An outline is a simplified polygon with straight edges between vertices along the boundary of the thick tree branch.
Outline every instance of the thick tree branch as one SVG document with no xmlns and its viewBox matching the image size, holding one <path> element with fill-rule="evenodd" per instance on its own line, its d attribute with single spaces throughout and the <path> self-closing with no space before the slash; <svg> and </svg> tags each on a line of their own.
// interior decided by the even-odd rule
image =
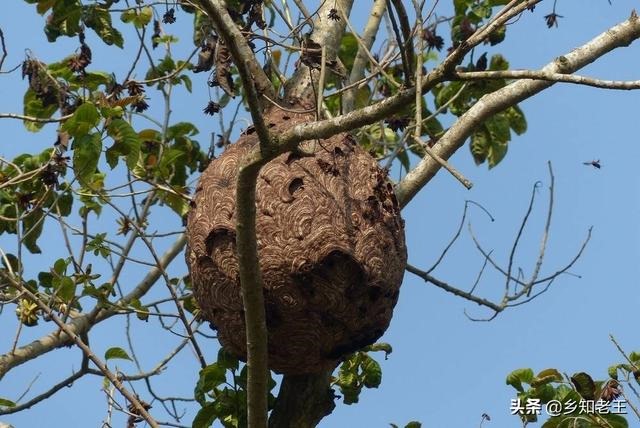
<svg viewBox="0 0 640 428">
<path fill-rule="evenodd" d="M 368 52 L 372 47 L 383 16 L 386 9 L 386 0 L 375 0 L 368 19 L 361 37 L 363 44 L 359 44 L 357 53 L 349 77 L 348 84 L 350 85 L 360 80 L 364 77 L 366 64 L 368 59 Z M 348 112 L 353 111 L 355 104 L 355 99 L 358 87 L 355 87 L 345 92 L 343 99 L 343 111 Z"/>
<path fill-rule="evenodd" d="M 284 376 L 274 409 L 269 420 L 269 428 L 311 428 L 316 426 L 322 418 L 331 413 L 335 407 L 334 398 L 334 393 L 330 386 L 331 371 L 314 374 L 294 376 L 290 375 Z"/>
<path fill-rule="evenodd" d="M 220 0 L 195 0 L 201 6 L 212 21 L 217 30 L 219 36 L 222 37 L 235 59 L 243 58 L 242 63 L 235 63 L 239 70 L 242 68 L 241 77 L 243 72 L 246 76 L 250 76 L 252 84 L 258 91 L 272 98 L 276 96 L 271 82 L 256 59 L 253 51 L 250 47 L 245 38 L 227 11 L 225 4 Z M 243 79 L 243 85 L 249 86 Z"/>
<path fill-rule="evenodd" d="M 256 237 L 256 207 L 255 203 L 256 187 L 256 182 L 260 169 L 267 161 L 260 161 L 251 163 L 246 163 L 239 169 L 236 193 L 236 241 L 238 257 L 239 273 L 244 310 L 246 330 L 248 375 L 247 382 L 247 419 L 249 427 L 257 428 L 266 427 L 268 407 L 268 385 L 269 377 L 266 320 L 262 279 L 259 264 Z"/>
<path fill-rule="evenodd" d="M 443 159 L 449 159 L 464 143 L 471 134 L 480 124 L 493 115 L 530 97 L 553 85 L 555 81 L 529 80 L 520 80 L 482 98 L 463 115 L 459 119 L 439 140 L 433 148 L 434 152 Z M 582 46 L 556 59 L 540 70 L 544 73 L 571 73 L 587 65 L 616 48 L 627 46 L 640 37 L 640 20 L 634 11 L 629 19 L 613 27 Z M 401 206 L 405 206 L 436 173 L 442 166 L 430 156 L 426 156 L 421 161 L 396 187 L 397 196 Z"/>
<path fill-rule="evenodd" d="M 335 21 L 329 18 L 329 11 L 334 8 L 344 11 L 345 15 L 348 16 L 351 10 L 353 4 L 353 0 L 337 0 L 333 1 L 324 1 L 318 10 L 317 15 L 313 23 L 313 31 L 311 37 L 312 40 L 326 48 L 326 61 L 332 61 L 336 59 L 341 40 L 345 30 L 346 23 L 346 19 Z M 285 85 L 285 100 L 292 104 L 300 103 L 316 105 L 310 102 L 314 100 L 314 84 L 318 79 L 319 70 L 311 69 L 306 65 L 301 63 L 293 75 Z"/>
</svg>

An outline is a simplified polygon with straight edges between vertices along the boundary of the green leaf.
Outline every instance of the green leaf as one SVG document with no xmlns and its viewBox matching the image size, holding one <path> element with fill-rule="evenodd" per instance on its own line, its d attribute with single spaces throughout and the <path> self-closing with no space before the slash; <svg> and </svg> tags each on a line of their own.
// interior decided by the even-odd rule
<svg viewBox="0 0 640 428">
<path fill-rule="evenodd" d="M 534 388 L 530 389 L 530 397 L 533 398 L 540 399 L 542 403 L 547 403 L 555 398 L 556 390 L 552 385 L 545 384 Z"/>
<path fill-rule="evenodd" d="M 527 129 L 527 123 L 524 114 L 520 108 L 516 105 L 506 110 L 505 113 L 509 121 L 509 125 L 514 132 L 518 135 L 522 135 Z"/>
<path fill-rule="evenodd" d="M 472 153 L 476 165 L 480 165 L 485 161 L 488 154 L 490 141 L 490 136 L 488 132 L 484 126 L 483 126 L 472 134 L 471 139 L 470 149 Z"/>
<path fill-rule="evenodd" d="M 410 161 L 409 156 L 406 150 L 402 149 L 397 154 L 397 158 L 400 162 L 405 171 L 408 172 L 410 168 Z M 413 150 L 414 154 L 417 150 Z"/>
<path fill-rule="evenodd" d="M 596 388 L 595 383 L 591 377 L 588 373 L 581 372 L 574 374 L 571 378 L 571 380 L 578 393 L 584 398 L 588 400 L 593 400 L 595 397 L 595 390 Z"/>
<path fill-rule="evenodd" d="M 509 68 L 509 63 L 503 56 L 499 54 L 494 54 L 491 58 L 489 66 L 489 69 L 493 71 L 501 71 L 508 70 Z"/>
<path fill-rule="evenodd" d="M 85 102 L 77 108 L 70 119 L 66 121 L 62 127 L 64 131 L 68 132 L 71 136 L 76 137 L 86 136 L 93 127 L 97 125 L 100 119 L 100 116 L 97 109 L 93 103 Z"/>
<path fill-rule="evenodd" d="M 109 125 L 107 129 L 107 133 L 115 141 L 114 145 L 107 149 L 106 155 L 108 164 L 112 168 L 116 167 L 118 156 L 125 156 L 127 165 L 131 170 L 135 167 L 139 157 L 140 153 L 141 142 L 138 135 L 128 122 L 122 119 L 114 119 Z"/>
<path fill-rule="evenodd" d="M 140 300 L 138 299 L 132 299 L 129 306 L 133 309 L 135 310 L 136 317 L 141 320 L 143 321 L 147 321 L 149 317 L 149 311 L 147 307 L 141 304 Z"/>
<path fill-rule="evenodd" d="M 122 359 L 132 361 L 132 360 L 129 356 L 125 350 L 119 347 L 111 347 L 106 351 L 104 356 L 105 360 L 118 359 Z"/>
<path fill-rule="evenodd" d="M 508 150 L 508 146 L 507 142 L 503 142 L 492 139 L 489 146 L 487 154 L 488 167 L 490 169 L 498 165 L 504 158 Z"/>
<path fill-rule="evenodd" d="M 512 371 L 507 377 L 506 380 L 506 384 L 512 386 L 520 392 L 524 392 L 524 388 L 522 387 L 522 383 L 530 384 L 534 377 L 533 371 L 529 368 L 523 368 Z"/>
<path fill-rule="evenodd" d="M 51 6 L 47 5 L 46 8 L 52 8 L 52 12 L 47 18 L 46 24 L 44 30 L 49 42 L 55 42 L 59 36 L 75 36 L 80 30 L 80 21 L 83 10 L 82 6 L 78 0 L 59 0 L 54 2 Z"/>
<path fill-rule="evenodd" d="M 485 121 L 485 125 L 491 136 L 491 139 L 501 143 L 507 143 L 511 138 L 509 122 L 505 114 L 499 113 Z"/>
<path fill-rule="evenodd" d="M 106 85 L 110 84 L 113 80 L 111 75 L 107 73 L 98 71 L 96 72 L 86 72 L 82 75 L 73 75 L 69 81 L 79 86 L 84 87 L 92 91 L 97 90 L 100 85 Z"/>
<path fill-rule="evenodd" d="M 23 109 L 24 115 L 45 119 L 51 118 L 57 109 L 58 111 L 58 104 L 53 104 L 44 106 L 41 99 L 37 98 L 36 94 L 32 89 L 28 89 L 25 94 L 23 101 Z M 45 124 L 44 123 L 40 123 L 28 121 L 24 121 L 24 126 L 28 131 L 35 132 L 39 131 Z"/>
<path fill-rule="evenodd" d="M 616 414 L 610 413 L 612 414 L 608 414 L 598 415 L 609 424 L 608 428 L 628 428 L 628 421 L 622 415 Z"/>
<path fill-rule="evenodd" d="M 69 60 L 74 57 L 72 55 L 67 57 L 60 61 L 51 63 L 47 66 L 47 70 L 50 75 L 56 78 L 62 79 L 67 81 L 71 80 L 74 76 L 73 71 L 69 67 Z"/>
<path fill-rule="evenodd" d="M 217 418 L 216 403 L 206 403 L 198 412 L 192 423 L 192 428 L 209 428 Z"/>
<path fill-rule="evenodd" d="M 60 275 L 64 275 L 66 271 L 67 265 L 68 267 L 68 260 L 67 260 L 60 258 L 55 261 L 53 269 L 56 274 Z"/>
<path fill-rule="evenodd" d="M 11 408 L 16 406 L 15 402 L 12 401 L 4 398 L 0 398 L 0 407 L 9 408 Z"/>
<path fill-rule="evenodd" d="M 22 220 L 24 234 L 22 242 L 29 251 L 33 254 L 40 254 L 41 250 L 36 242 L 42 233 L 44 222 L 44 216 L 42 208 L 36 208 Z"/>
<path fill-rule="evenodd" d="M 44 272 L 44 271 L 38 273 L 38 279 L 41 287 L 50 287 L 52 286 L 52 282 L 53 276 L 51 272 Z"/>
<path fill-rule="evenodd" d="M 353 34 L 349 32 L 345 32 L 341 40 L 341 43 L 339 48 L 338 55 L 343 64 L 348 71 L 351 70 L 358 51 L 358 43 L 356 38 Z"/>
<path fill-rule="evenodd" d="M 69 216 L 72 210 L 73 202 L 74 199 L 70 189 L 70 186 L 66 183 L 61 183 L 59 187 L 60 187 L 60 193 L 58 193 L 57 205 L 60 211 L 60 215 L 64 217 Z"/>
<path fill-rule="evenodd" d="M 420 422 L 416 421 L 412 421 L 405 425 L 405 428 L 421 428 L 422 426 L 422 424 Z"/>
<path fill-rule="evenodd" d="M 171 140 L 176 138 L 180 136 L 193 136 L 198 135 L 199 131 L 195 125 L 189 122 L 179 122 L 169 127 L 168 127 L 166 136 L 167 140 Z"/>
<path fill-rule="evenodd" d="M 214 363 L 200 370 L 199 379 L 196 385 L 194 393 L 195 398 L 203 407 L 206 402 L 205 398 L 206 394 L 225 382 L 226 380 L 225 368 L 216 363 Z"/>
<path fill-rule="evenodd" d="M 379 363 L 367 355 L 366 355 L 364 360 L 362 364 L 363 376 L 363 383 L 365 387 L 370 388 L 378 388 L 381 382 L 382 378 L 382 371 Z"/>
<path fill-rule="evenodd" d="M 191 79 L 187 76 L 186 75 L 182 75 L 179 79 L 183 82 L 188 92 L 191 93 L 192 91 L 192 83 Z"/>
<path fill-rule="evenodd" d="M 150 6 L 146 6 L 141 9 L 129 9 L 123 12 L 120 18 L 122 22 L 127 23 L 132 23 L 138 28 L 142 28 L 146 26 L 151 20 L 153 16 L 153 10 Z"/>
<path fill-rule="evenodd" d="M 176 65 L 174 60 L 170 55 L 166 55 L 161 62 L 154 67 L 149 69 L 145 76 L 145 80 L 149 80 L 161 78 L 166 76 L 170 74 L 176 69 Z M 158 88 L 161 88 L 164 83 L 161 80 L 158 84 Z M 155 83 L 150 83 L 147 85 L 151 86 Z"/>
<path fill-rule="evenodd" d="M 492 47 L 500 43 L 505 40 L 506 34 L 506 29 L 507 29 L 506 25 L 501 25 L 494 31 L 490 34 L 488 39 Z"/>
<path fill-rule="evenodd" d="M 56 294 L 59 298 L 65 302 L 69 302 L 75 297 L 76 285 L 72 278 L 65 276 L 60 279 L 60 283 L 56 290 Z"/>
<path fill-rule="evenodd" d="M 102 143 L 100 134 L 95 133 L 84 136 L 74 139 L 73 146 L 73 169 L 76 177 L 83 186 L 89 187 L 89 180 L 96 171 L 102 150 Z"/>
<path fill-rule="evenodd" d="M 540 371 L 532 381 L 531 385 L 535 387 L 547 384 L 553 382 L 562 382 L 563 378 L 559 371 L 552 368 L 551 368 Z"/>
<path fill-rule="evenodd" d="M 230 370 L 238 370 L 239 366 L 239 359 L 228 352 L 223 349 L 225 348 L 220 348 L 217 357 L 217 364 L 225 369 Z"/>
<path fill-rule="evenodd" d="M 92 5 L 85 8 L 84 23 L 86 26 L 94 30 L 99 37 L 108 45 L 115 45 L 121 48 L 123 47 L 124 40 L 122 35 L 118 30 L 113 27 L 110 12 L 99 5 Z"/>
</svg>

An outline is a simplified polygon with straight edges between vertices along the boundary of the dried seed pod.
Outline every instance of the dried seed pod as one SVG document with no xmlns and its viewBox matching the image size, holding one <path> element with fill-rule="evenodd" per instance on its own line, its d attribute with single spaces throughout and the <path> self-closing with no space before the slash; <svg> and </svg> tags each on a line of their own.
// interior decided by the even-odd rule
<svg viewBox="0 0 640 428">
<path fill-rule="evenodd" d="M 329 139 L 303 143 L 316 153 L 311 157 L 286 152 L 263 167 L 258 178 L 256 198 L 257 220 L 257 238 L 264 289 L 268 334 L 269 367 L 277 372 L 289 374 L 311 373 L 332 368 L 345 355 L 376 341 L 388 327 L 397 300 L 406 262 L 406 252 L 403 223 L 393 189 L 384 172 L 368 153 L 355 144 L 350 136 L 341 133 Z M 239 162 L 257 143 L 256 133 L 247 133 L 210 164 L 201 177 L 187 223 L 188 249 L 187 254 L 194 294 L 204 317 L 216 328 L 222 345 L 229 351 L 242 359 L 246 358 L 244 315 L 238 275 L 238 265 L 235 242 L 235 189 Z M 308 115 L 284 113 L 276 109 L 267 115 L 265 122 L 274 124 L 270 132 L 280 133 L 296 124 L 314 120 Z"/>
</svg>

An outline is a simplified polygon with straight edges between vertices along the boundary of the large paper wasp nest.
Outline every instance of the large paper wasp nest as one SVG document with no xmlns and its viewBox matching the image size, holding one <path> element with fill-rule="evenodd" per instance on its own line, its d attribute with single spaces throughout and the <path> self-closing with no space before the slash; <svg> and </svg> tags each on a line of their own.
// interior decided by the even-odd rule
<svg viewBox="0 0 640 428">
<path fill-rule="evenodd" d="M 264 290 L 268 335 L 269 367 L 277 372 L 288 374 L 312 373 L 333 368 L 341 357 L 376 341 L 388 327 L 398 296 L 406 261 L 406 252 L 403 223 L 393 189 L 384 172 L 370 155 L 357 145 L 349 135 L 341 134 L 329 139 L 305 142 L 305 148 L 315 151 L 312 157 L 285 152 L 262 168 L 257 183 L 257 239 Z M 235 241 L 235 188 L 239 162 L 257 143 L 257 136 L 249 131 L 210 164 L 199 181 L 187 225 L 189 248 L 187 254 L 194 294 L 204 318 L 210 321 L 225 349 L 242 359 L 246 358 L 244 317 Z M 275 110 L 264 118 L 272 133 L 279 133 L 297 124 L 313 120 L 311 116 Z"/>
</svg>

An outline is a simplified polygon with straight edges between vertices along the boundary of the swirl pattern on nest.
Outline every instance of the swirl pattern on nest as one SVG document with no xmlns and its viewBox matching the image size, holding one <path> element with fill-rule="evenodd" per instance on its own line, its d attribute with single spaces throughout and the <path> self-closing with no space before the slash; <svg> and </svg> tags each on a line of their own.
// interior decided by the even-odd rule
<svg viewBox="0 0 640 428">
<path fill-rule="evenodd" d="M 287 152 L 262 167 L 257 184 L 257 241 L 264 287 L 267 320 L 270 368 L 280 373 L 293 374 L 311 373 L 333 368 L 343 356 L 376 341 L 388 327 L 397 300 L 406 262 L 406 252 L 403 223 L 392 186 L 373 158 L 355 143 L 348 134 L 339 134 L 329 139 L 304 143 L 314 151 L 313 157 Z M 205 317 L 218 332 L 218 337 L 225 348 L 242 359 L 246 358 L 244 318 L 235 245 L 235 199 L 236 177 L 239 160 L 257 144 L 256 134 L 246 133 L 217 159 L 213 160 L 200 179 L 187 223 L 188 242 L 187 261 L 191 275 L 194 295 Z M 311 116 L 274 110 L 265 117 L 272 133 L 278 133 L 297 124 L 313 120 Z"/>
</svg>

